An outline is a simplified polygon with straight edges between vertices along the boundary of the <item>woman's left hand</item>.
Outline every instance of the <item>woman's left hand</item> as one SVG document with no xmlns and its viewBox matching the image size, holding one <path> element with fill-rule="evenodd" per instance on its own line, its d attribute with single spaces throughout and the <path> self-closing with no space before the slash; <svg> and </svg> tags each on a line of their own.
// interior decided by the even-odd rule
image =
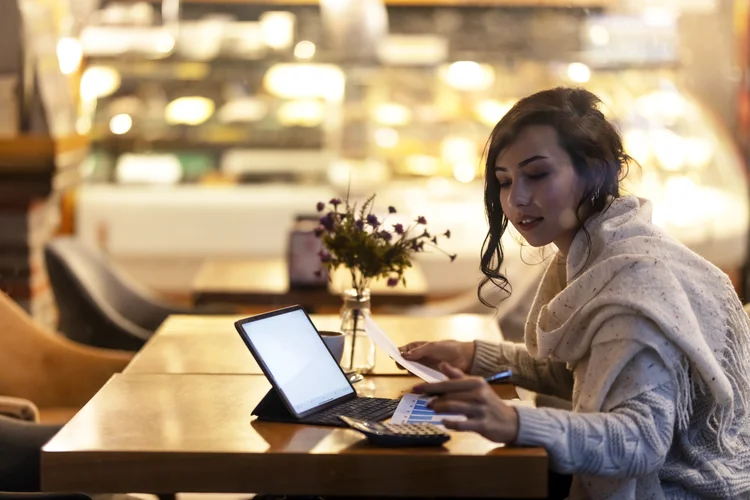
<svg viewBox="0 0 750 500">
<path fill-rule="evenodd" d="M 442 382 L 419 384 L 411 390 L 416 393 L 434 396 L 428 406 L 437 413 L 466 415 L 467 421 L 456 421 L 446 420 L 442 423 L 447 428 L 464 431 L 473 431 L 495 442 L 506 443 L 515 441 L 518 433 L 518 415 L 515 409 L 503 401 L 483 378 L 468 376 L 458 369 L 446 363 L 442 363 L 439 368 L 450 379 Z"/>
</svg>

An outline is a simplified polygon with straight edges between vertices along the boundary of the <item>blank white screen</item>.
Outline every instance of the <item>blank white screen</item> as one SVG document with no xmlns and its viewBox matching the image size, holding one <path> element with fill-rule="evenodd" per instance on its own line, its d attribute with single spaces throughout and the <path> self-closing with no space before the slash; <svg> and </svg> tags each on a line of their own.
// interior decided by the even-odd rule
<svg viewBox="0 0 750 500">
<path fill-rule="evenodd" d="M 246 337 L 256 349 L 278 387 L 297 413 L 302 413 L 324 403 L 354 392 L 341 370 L 303 311 L 295 310 L 289 312 L 242 324 Z"/>
</svg>

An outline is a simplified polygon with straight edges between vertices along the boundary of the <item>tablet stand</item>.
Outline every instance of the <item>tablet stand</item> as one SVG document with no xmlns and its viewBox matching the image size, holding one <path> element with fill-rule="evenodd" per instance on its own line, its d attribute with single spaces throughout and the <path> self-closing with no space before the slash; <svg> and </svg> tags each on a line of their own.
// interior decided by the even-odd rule
<svg viewBox="0 0 750 500">
<path fill-rule="evenodd" d="M 290 413 L 275 389 L 271 388 L 265 396 L 261 400 L 252 411 L 252 415 L 257 416 L 259 421 L 290 422 L 298 423 L 301 421 Z"/>
</svg>

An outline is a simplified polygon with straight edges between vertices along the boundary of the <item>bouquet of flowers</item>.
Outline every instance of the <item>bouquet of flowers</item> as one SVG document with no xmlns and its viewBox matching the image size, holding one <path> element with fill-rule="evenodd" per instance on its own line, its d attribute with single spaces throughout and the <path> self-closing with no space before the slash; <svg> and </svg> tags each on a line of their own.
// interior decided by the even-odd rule
<svg viewBox="0 0 750 500">
<path fill-rule="evenodd" d="M 433 235 L 428 231 L 426 218 L 420 215 L 413 223 L 406 226 L 402 223 L 388 224 L 388 215 L 396 214 L 396 209 L 392 206 L 388 206 L 388 213 L 382 221 L 372 211 L 375 195 L 371 195 L 358 209 L 356 203 L 350 205 L 349 200 L 331 199 L 328 204 L 317 202 L 317 211 L 322 214 L 316 234 L 322 240 L 324 248 L 319 254 L 322 265 L 332 271 L 343 265 L 351 274 L 352 285 L 358 296 L 368 287 L 372 279 L 379 277 L 387 279 L 387 286 L 394 287 L 401 283 L 406 284 L 404 273 L 407 267 L 411 267 L 411 260 L 414 254 L 433 248 L 447 255 L 453 263 L 456 254 L 449 254 L 438 247 L 439 238 L 450 238 L 450 229 L 439 235 Z"/>
</svg>

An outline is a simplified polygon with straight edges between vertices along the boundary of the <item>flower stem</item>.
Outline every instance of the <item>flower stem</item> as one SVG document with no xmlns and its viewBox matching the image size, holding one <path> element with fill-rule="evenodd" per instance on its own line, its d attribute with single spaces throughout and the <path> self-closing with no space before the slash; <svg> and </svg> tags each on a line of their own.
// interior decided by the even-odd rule
<svg viewBox="0 0 750 500">
<path fill-rule="evenodd" d="M 351 369 L 354 370 L 355 362 L 354 364 L 355 356 L 355 349 L 357 338 L 358 319 L 359 313 L 359 309 L 355 308 L 353 311 L 353 331 L 351 347 L 351 358 L 350 356 Z M 359 303 L 359 291 L 356 296 Z"/>
</svg>

